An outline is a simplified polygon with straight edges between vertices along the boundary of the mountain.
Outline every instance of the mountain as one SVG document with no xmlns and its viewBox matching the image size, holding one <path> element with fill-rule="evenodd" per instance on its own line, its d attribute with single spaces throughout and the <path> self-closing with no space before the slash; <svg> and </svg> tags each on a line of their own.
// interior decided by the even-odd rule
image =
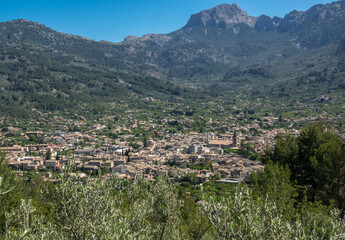
<svg viewBox="0 0 345 240">
<path fill-rule="evenodd" d="M 272 31 L 276 29 L 279 26 L 283 19 L 278 17 L 274 17 L 273 19 L 268 16 L 264 15 L 262 15 L 258 17 L 255 24 L 255 29 L 258 31 Z"/>
<path fill-rule="evenodd" d="M 285 95 L 289 95 L 295 91 L 315 89 L 336 89 L 344 85 L 343 71 L 345 25 L 343 24 L 345 16 L 345 1 L 339 1 L 324 5 L 316 5 L 304 12 L 293 11 L 282 18 L 262 15 L 258 17 L 250 16 L 235 4 L 231 5 L 223 4 L 211 9 L 192 15 L 186 26 L 179 30 L 167 35 L 159 35 L 168 39 L 162 46 L 163 57 L 159 57 L 159 49 L 156 54 L 159 66 L 169 70 L 170 77 L 202 86 L 216 87 L 217 91 L 228 89 L 244 89 L 244 93 L 258 90 L 267 93 L 268 87 L 281 94 L 279 90 L 285 88 Z M 323 81 L 316 80 L 314 75 L 321 76 L 326 68 L 328 75 L 323 77 Z M 146 44 L 153 44 L 147 40 Z"/>
<path fill-rule="evenodd" d="M 253 27 L 256 21 L 256 18 L 250 16 L 244 11 L 235 3 L 231 5 L 227 4 L 222 4 L 211 9 L 203 11 L 199 13 L 192 15 L 187 24 L 184 28 L 189 28 L 197 26 L 201 26 L 205 27 L 208 26 L 220 28 L 231 28 L 241 23 Z"/>
<path fill-rule="evenodd" d="M 22 19 L 8 22 L 0 23 L 0 116 L 7 115 L 15 117 L 26 118 L 36 112 L 35 110 L 46 112 L 58 112 L 69 115 L 78 114 L 91 117 L 98 113 L 121 110 L 130 104 L 134 104 L 149 96 L 162 101 L 177 102 L 191 97 L 197 98 L 206 92 L 178 86 L 174 84 L 151 76 L 139 74 L 130 68 L 131 62 L 125 63 L 126 50 L 112 43 L 96 42 L 86 38 L 57 32 L 41 24 Z"/>
<path fill-rule="evenodd" d="M 64 111 L 78 106 L 81 111 L 117 105 L 119 102 L 153 96 L 164 101 L 182 101 L 186 99 L 202 97 L 204 92 L 199 93 L 202 88 L 210 94 L 209 90 L 226 95 L 228 90 L 233 93 L 254 94 L 276 96 L 289 96 L 306 92 L 331 91 L 345 87 L 344 77 L 345 21 L 345 0 L 323 5 L 315 5 L 305 12 L 293 11 L 282 18 L 263 15 L 256 17 L 250 16 L 236 4 L 223 4 L 193 15 L 183 28 L 168 34 L 148 34 L 141 37 L 129 36 L 122 42 L 114 43 L 103 41 L 97 42 L 83 37 L 57 32 L 41 24 L 23 19 L 0 23 L 0 82 L 1 94 L 0 112 L 14 112 L 23 114 L 26 112 L 13 110 L 17 107 L 21 109 L 37 108 L 45 111 L 52 110 Z"/>
<path fill-rule="evenodd" d="M 305 12 L 294 11 L 286 15 L 279 25 L 275 26 L 280 32 L 287 33 L 297 39 L 295 40 L 300 42 L 302 46 L 311 48 L 313 47 L 317 47 L 331 43 L 334 43 L 344 38 L 344 33 L 345 27 L 342 23 L 345 19 L 345 1 L 340 1 L 325 5 L 319 4 L 314 6 Z"/>
<path fill-rule="evenodd" d="M 272 18 L 265 15 L 257 17 L 250 16 L 236 4 L 222 4 L 211 9 L 192 15 L 186 25 L 182 28 L 169 34 L 150 34 L 139 38 L 134 36 L 125 39 L 120 46 L 131 48 L 133 53 L 132 58 L 139 57 L 141 62 L 153 65 L 153 73 L 162 78 L 192 83 L 198 85 L 213 84 L 227 74 L 227 69 L 236 67 L 247 68 L 257 65 L 272 65 L 276 62 L 280 64 L 285 61 L 293 61 L 296 56 L 308 55 L 313 52 L 318 53 L 317 49 L 323 49 L 322 52 L 327 51 L 330 57 L 337 56 L 343 52 L 344 33 L 345 1 L 341 1 L 323 5 L 316 5 L 305 12 L 292 11 L 283 18 L 276 17 Z M 148 72 L 140 72 L 145 74 Z"/>
</svg>

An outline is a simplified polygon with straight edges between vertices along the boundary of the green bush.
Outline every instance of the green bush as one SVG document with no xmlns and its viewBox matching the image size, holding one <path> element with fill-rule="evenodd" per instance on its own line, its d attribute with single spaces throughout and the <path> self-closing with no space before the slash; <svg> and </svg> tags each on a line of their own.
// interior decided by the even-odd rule
<svg viewBox="0 0 345 240">
<path fill-rule="evenodd" d="M 256 198 L 248 187 L 239 187 L 234 195 L 230 197 L 225 197 L 219 201 L 215 198 L 210 198 L 202 205 L 202 211 L 207 215 L 211 222 L 213 227 L 214 239 L 274 239 L 288 240 L 293 239 L 345 239 L 345 227 L 344 223 L 340 218 L 340 212 L 334 209 L 328 217 L 324 216 L 323 217 L 327 224 L 321 224 L 312 217 L 309 222 L 303 221 L 300 215 L 297 215 L 295 221 L 289 221 L 284 218 L 284 214 L 282 210 L 275 202 L 270 200 L 270 196 Z"/>
</svg>

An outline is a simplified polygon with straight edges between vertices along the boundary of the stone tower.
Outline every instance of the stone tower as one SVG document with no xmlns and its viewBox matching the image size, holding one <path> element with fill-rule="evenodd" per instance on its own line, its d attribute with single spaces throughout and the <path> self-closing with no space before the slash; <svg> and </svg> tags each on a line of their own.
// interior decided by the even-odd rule
<svg viewBox="0 0 345 240">
<path fill-rule="evenodd" d="M 233 147 L 239 147 L 240 145 L 239 137 L 237 131 L 235 131 L 233 137 Z"/>
</svg>

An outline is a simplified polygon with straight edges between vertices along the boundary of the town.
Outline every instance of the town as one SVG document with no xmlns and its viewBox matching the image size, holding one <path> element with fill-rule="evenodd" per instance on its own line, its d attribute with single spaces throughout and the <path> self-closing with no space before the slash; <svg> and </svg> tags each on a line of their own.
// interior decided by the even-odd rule
<svg viewBox="0 0 345 240">
<path fill-rule="evenodd" d="M 259 160 L 266 147 L 273 146 L 276 136 L 283 134 L 299 135 L 299 131 L 292 128 L 264 129 L 260 121 L 254 121 L 250 124 L 239 126 L 216 122 L 222 131 L 210 131 L 200 132 L 190 131 L 185 133 L 179 132 L 169 132 L 169 125 L 173 121 L 165 119 L 162 124 L 163 128 L 159 131 L 154 131 L 157 127 L 157 123 L 151 120 L 147 121 L 140 121 L 132 120 L 130 124 L 114 124 L 112 127 L 98 123 L 89 127 L 85 131 L 86 122 L 72 122 L 70 128 L 65 131 L 60 130 L 47 132 L 39 131 L 23 131 L 19 128 L 9 127 L 0 133 L 1 145 L 0 151 L 5 152 L 9 165 L 18 176 L 24 176 L 26 172 L 36 173 L 43 172 L 45 181 L 57 181 L 60 174 L 68 164 L 74 170 L 71 174 L 80 178 L 99 175 L 106 177 L 112 174 L 116 174 L 121 178 L 133 179 L 137 174 L 150 181 L 154 181 L 155 177 L 162 174 L 166 175 L 172 180 L 181 178 L 190 174 L 194 174 L 200 183 L 212 180 L 224 182 L 241 182 L 254 171 L 263 170 L 263 165 Z M 148 137 L 143 137 L 134 130 L 139 128 L 143 131 L 154 132 Z M 272 125 L 280 119 L 268 116 L 265 120 L 265 124 Z M 208 123 L 213 123 L 213 119 L 208 119 Z M 189 121 L 185 119 L 181 122 Z"/>
</svg>

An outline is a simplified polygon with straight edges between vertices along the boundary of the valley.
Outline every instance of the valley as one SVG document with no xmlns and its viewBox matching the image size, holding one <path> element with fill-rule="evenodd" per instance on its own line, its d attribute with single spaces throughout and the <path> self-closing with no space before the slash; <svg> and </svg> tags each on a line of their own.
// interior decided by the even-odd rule
<svg viewBox="0 0 345 240">
<path fill-rule="evenodd" d="M 56 31 L 42 24 L 25 19 L 19 19 L 0 23 L 0 238 L 13 239 L 345 239 L 345 185 L 345 0 L 325 4 L 316 4 L 306 11 L 292 11 L 283 17 L 251 16 L 236 4 L 222 4 L 192 15 L 184 27 L 167 34 L 147 34 L 140 37 L 128 36 L 121 42 L 98 41 Z"/>
</svg>

